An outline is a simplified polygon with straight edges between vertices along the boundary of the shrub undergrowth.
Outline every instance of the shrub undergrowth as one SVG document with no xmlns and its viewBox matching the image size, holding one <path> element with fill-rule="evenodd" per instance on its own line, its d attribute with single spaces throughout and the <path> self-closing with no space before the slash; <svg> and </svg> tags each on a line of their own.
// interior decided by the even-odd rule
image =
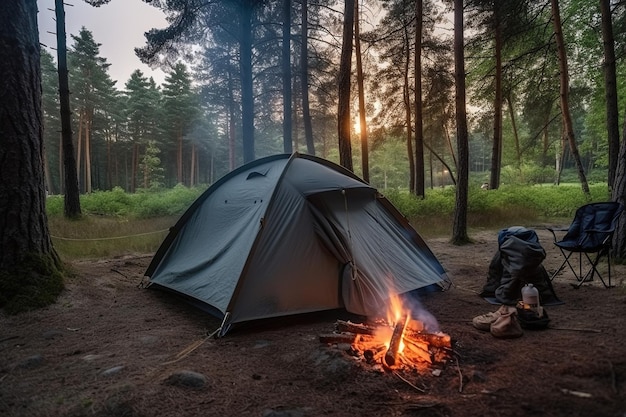
<svg viewBox="0 0 626 417">
<path fill-rule="evenodd" d="M 198 198 L 205 188 L 189 188 L 179 185 L 172 189 L 164 190 L 142 190 L 136 193 L 126 193 L 120 187 L 109 191 L 100 191 L 81 196 L 82 217 L 77 220 L 68 220 L 63 217 L 63 197 L 54 195 L 48 198 L 47 207 L 50 228 L 55 247 L 61 256 L 72 258 L 93 258 L 114 256 L 127 252 L 138 252 L 149 253 L 156 250 L 166 235 L 167 231 L 193 202 Z M 505 185 L 497 190 L 482 190 L 477 184 L 470 187 L 468 199 L 468 228 L 496 228 L 517 225 L 528 226 L 549 222 L 568 223 L 576 209 L 587 202 L 579 184 L 557 185 Z M 417 229 L 425 237 L 445 236 L 451 233 L 455 204 L 455 187 L 428 189 L 424 199 L 418 198 L 406 190 L 390 189 L 381 191 Z M 609 199 L 606 182 L 589 185 L 593 201 L 605 201 Z"/>
</svg>

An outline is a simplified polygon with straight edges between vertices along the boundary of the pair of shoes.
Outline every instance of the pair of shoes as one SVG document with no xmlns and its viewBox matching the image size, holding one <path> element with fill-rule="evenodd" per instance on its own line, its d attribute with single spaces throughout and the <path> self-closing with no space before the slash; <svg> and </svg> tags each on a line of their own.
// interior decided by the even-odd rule
<svg viewBox="0 0 626 417">
<path fill-rule="evenodd" d="M 505 313 L 500 315 L 490 326 L 490 333 L 497 338 L 517 338 L 523 336 L 523 330 L 517 318 L 517 311 L 515 307 L 508 307 L 508 311 Z"/>
<path fill-rule="evenodd" d="M 475 328 L 482 331 L 490 331 L 492 324 L 499 318 L 503 315 L 509 314 L 513 311 L 515 311 L 515 307 L 508 306 L 503 304 L 498 310 L 494 312 L 490 312 L 482 315 L 477 316 L 472 319 L 472 323 Z"/>
</svg>

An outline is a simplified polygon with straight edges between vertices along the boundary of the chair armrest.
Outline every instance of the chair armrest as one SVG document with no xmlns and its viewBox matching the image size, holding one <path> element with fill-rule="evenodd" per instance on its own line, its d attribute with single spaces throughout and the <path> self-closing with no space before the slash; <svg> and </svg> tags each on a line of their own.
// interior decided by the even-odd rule
<svg viewBox="0 0 626 417">
<path fill-rule="evenodd" d="M 565 232 L 569 230 L 569 228 L 562 228 L 564 227 L 558 228 L 553 228 L 547 227 L 546 229 L 552 233 L 554 240 L 554 242 L 557 242 L 558 238 L 557 240 L 556 232 Z"/>
</svg>

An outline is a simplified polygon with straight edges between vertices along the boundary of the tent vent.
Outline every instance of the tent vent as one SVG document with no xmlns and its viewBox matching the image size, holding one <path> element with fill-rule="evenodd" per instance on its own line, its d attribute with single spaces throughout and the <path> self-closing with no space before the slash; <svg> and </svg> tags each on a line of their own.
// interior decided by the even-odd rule
<svg viewBox="0 0 626 417">
<path fill-rule="evenodd" d="M 246 179 L 248 180 L 257 177 L 265 177 L 267 172 L 267 171 L 263 173 L 255 171 L 253 171 L 249 173 Z"/>
</svg>

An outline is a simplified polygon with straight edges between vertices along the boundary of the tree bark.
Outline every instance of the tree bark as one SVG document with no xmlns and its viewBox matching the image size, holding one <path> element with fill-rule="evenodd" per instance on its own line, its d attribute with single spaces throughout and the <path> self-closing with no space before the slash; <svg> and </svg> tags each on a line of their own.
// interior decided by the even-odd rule
<svg viewBox="0 0 626 417">
<path fill-rule="evenodd" d="M 500 180 L 502 157 L 502 109 L 503 105 L 502 84 L 502 30 L 499 17 L 498 4 L 494 3 L 495 35 L 495 67 L 496 73 L 494 82 L 495 86 L 494 109 L 494 120 L 492 153 L 489 189 L 498 189 L 500 184 Z"/>
<path fill-rule="evenodd" d="M 618 160 L 618 164 L 612 191 L 612 200 L 620 203 L 626 206 L 626 117 L 625 115 L 623 127 L 623 135 Z M 626 214 L 622 213 L 613 236 L 612 254 L 614 261 L 622 263 L 626 260 Z"/>
<path fill-rule="evenodd" d="M 359 131 L 361 144 L 362 162 L 362 178 L 367 182 L 369 182 L 369 160 L 368 137 L 365 102 L 364 77 L 362 63 L 359 20 L 360 20 L 358 0 L 353 3 L 355 3 L 354 33 L 357 75 L 358 96 L 359 104 Z"/>
<path fill-rule="evenodd" d="M 240 13 L 240 35 L 239 42 L 240 64 L 241 90 L 242 112 L 242 128 L 243 156 L 244 164 L 255 160 L 254 137 L 254 106 L 253 87 L 252 64 L 252 23 L 253 7 L 252 0 L 246 0 L 241 2 Z"/>
<path fill-rule="evenodd" d="M 343 37 L 339 72 L 338 89 L 338 137 L 340 165 L 353 172 L 353 167 L 351 143 L 351 118 L 350 113 L 351 79 L 351 67 L 353 40 L 354 14 L 354 4 L 355 0 L 345 0 L 344 10 Z"/>
<path fill-rule="evenodd" d="M 405 25 L 403 37 L 405 57 L 403 69 L 403 97 L 405 114 L 406 136 L 407 156 L 409 164 L 409 189 L 412 194 L 416 194 L 415 182 L 416 178 L 415 171 L 415 162 L 413 146 L 412 132 L 411 103 L 409 87 L 410 50 L 408 29 Z"/>
<path fill-rule="evenodd" d="M 62 290 L 62 282 L 57 274 L 52 274 L 52 269 L 58 271 L 60 262 L 55 252 L 50 238 L 45 207 L 46 198 L 43 159 L 43 125 L 42 121 L 40 51 L 37 18 L 37 2 L 33 0 L 0 1 L 0 78 L 3 84 L 3 98 L 0 105 L 0 179 L 0 249 L 0 284 L 19 285 L 19 291 L 35 291 L 29 297 L 39 297 L 45 287 L 53 298 Z M 35 265 L 33 258 L 45 262 L 48 270 L 42 270 Z M 4 291 L 1 298 L 10 303 L 13 295 Z M 57 279 L 54 291 L 48 284 Z M 30 299 L 22 299 L 22 303 L 37 302 Z"/>
<path fill-rule="evenodd" d="M 455 99 L 457 134 L 457 155 L 458 159 L 457 172 L 457 180 L 452 242 L 455 244 L 463 244 L 469 242 L 467 230 L 468 187 L 469 175 L 468 169 L 469 153 L 468 134 L 466 108 L 466 98 L 464 52 L 464 35 L 463 0 L 454 0 L 454 38 L 455 84 Z"/>
<path fill-rule="evenodd" d="M 619 118 L 617 88 L 615 45 L 613 34 L 610 0 L 599 0 L 602 22 L 602 34 L 604 54 L 604 71 L 607 127 L 609 164 L 608 175 L 608 181 L 609 189 L 612 189 L 617 168 L 618 163 L 619 143 Z"/>
<path fill-rule="evenodd" d="M 307 148 L 307 152 L 311 155 L 315 155 L 315 151 L 311 117 L 310 112 L 308 76 L 308 6 L 305 0 L 302 4 L 301 53 L 300 65 L 301 67 L 301 81 L 302 85 L 301 89 L 302 93 L 302 107 L 304 131 Z"/>
<path fill-rule="evenodd" d="M 561 22 L 559 4 L 558 0 L 551 0 L 552 17 L 558 53 L 560 74 L 560 96 L 561 110 L 566 137 L 568 141 L 572 155 L 575 161 L 582 190 L 588 200 L 591 200 L 590 192 L 583 166 L 579 154 L 569 107 L 569 73 Z"/>
<path fill-rule="evenodd" d="M 63 0 L 55 0 L 56 29 L 57 51 L 57 66 L 59 85 L 60 114 L 61 122 L 61 140 L 63 152 L 64 176 L 65 180 L 64 209 L 64 216 L 71 219 L 80 217 L 81 213 L 80 196 L 76 166 L 75 152 L 73 143 L 71 121 L 70 97 L 67 60 L 66 34 L 65 27 L 65 13 Z"/>
<path fill-rule="evenodd" d="M 416 0 L 415 21 L 416 19 L 415 40 L 415 58 L 414 63 L 415 71 L 415 90 L 414 94 L 415 108 L 415 194 L 420 197 L 425 197 L 425 177 L 424 154 L 423 112 L 422 89 L 422 60 L 421 60 L 423 28 L 423 0 Z"/>
<path fill-rule="evenodd" d="M 291 75 L 291 44 L 291 0 L 282 0 L 283 12 L 282 45 L 282 72 L 283 76 L 282 80 L 283 84 L 283 138 L 284 152 L 290 154 L 293 152 L 292 136 L 292 104 Z"/>
</svg>

